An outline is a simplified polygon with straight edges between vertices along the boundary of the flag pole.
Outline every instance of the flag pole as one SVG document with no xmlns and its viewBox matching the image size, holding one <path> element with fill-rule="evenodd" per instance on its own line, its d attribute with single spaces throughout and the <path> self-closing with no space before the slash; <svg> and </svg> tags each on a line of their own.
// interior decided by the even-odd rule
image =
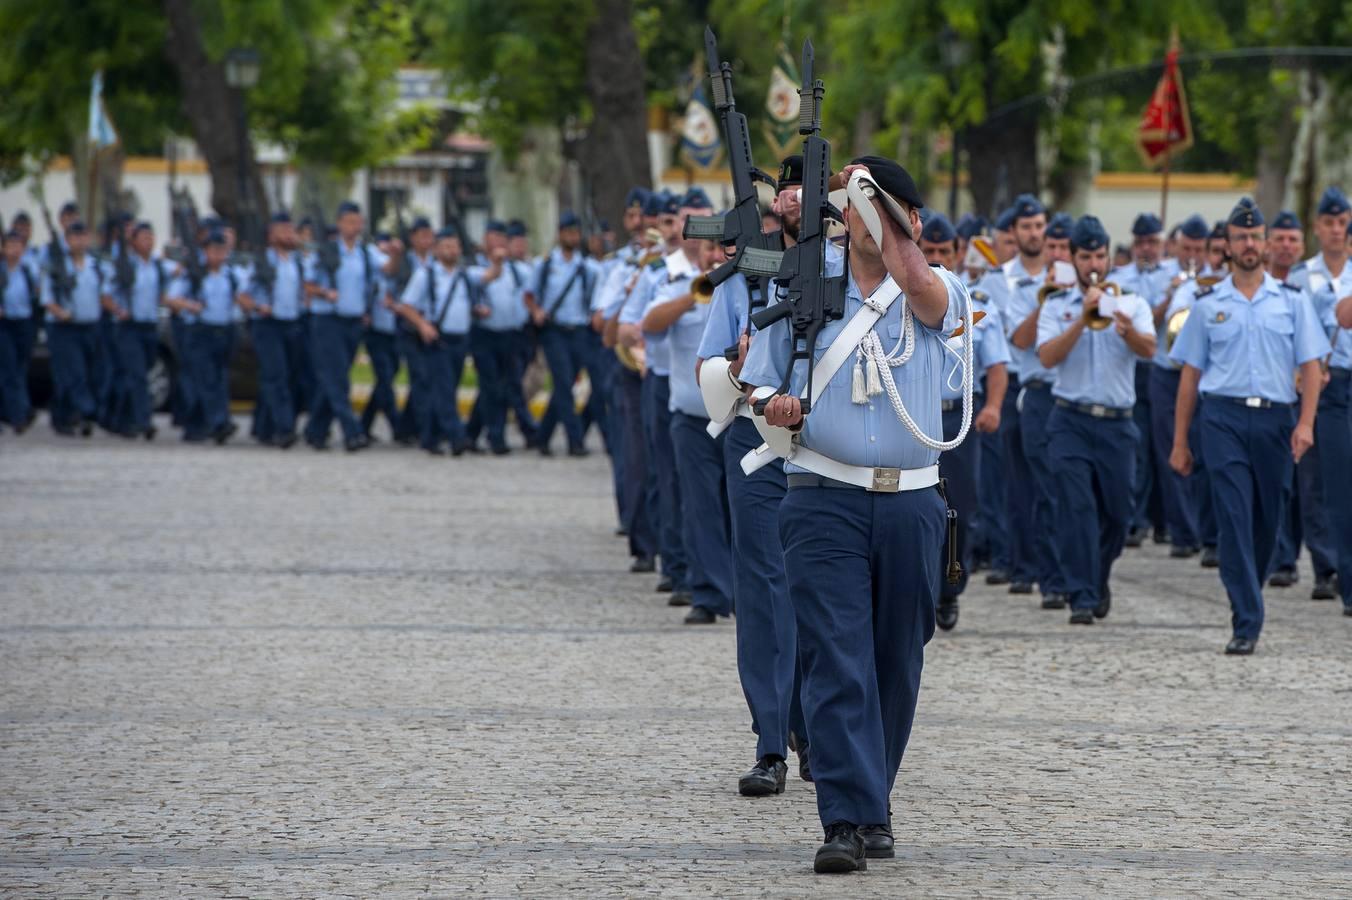
<svg viewBox="0 0 1352 900">
<path fill-rule="evenodd" d="M 1172 153 L 1172 133 L 1171 129 L 1173 112 L 1171 108 L 1172 90 L 1165 90 L 1164 122 L 1165 144 L 1161 190 L 1161 207 L 1160 220 L 1164 228 L 1168 230 L 1167 206 Z M 1175 68 L 1179 44 L 1177 24 L 1171 27 L 1170 43 L 1166 55 L 1166 77 L 1172 86 L 1176 81 L 1171 76 L 1171 62 Z"/>
</svg>

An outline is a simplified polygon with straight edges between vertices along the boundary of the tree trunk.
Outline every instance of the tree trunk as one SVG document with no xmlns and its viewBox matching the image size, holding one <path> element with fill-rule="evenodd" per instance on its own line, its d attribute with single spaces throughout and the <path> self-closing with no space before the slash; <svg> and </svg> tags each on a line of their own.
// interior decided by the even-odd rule
<svg viewBox="0 0 1352 900">
<path fill-rule="evenodd" d="M 1014 114 L 967 128 L 962 137 L 962 146 L 967 150 L 970 188 L 975 211 L 991 219 L 1012 202 L 1016 195 L 1023 192 L 1037 193 L 1040 189 L 1037 162 L 1037 140 L 1038 124 L 1036 114 L 1030 112 Z"/>
<path fill-rule="evenodd" d="M 227 86 L 223 62 L 210 60 L 203 43 L 200 26 L 192 0 L 163 0 L 168 32 L 165 45 L 167 57 L 178 73 L 184 112 L 191 125 L 194 138 L 208 165 L 212 183 L 211 203 L 217 213 L 234 224 L 241 240 L 261 238 L 261 224 L 268 212 L 266 195 L 251 143 L 241 129 L 244 99 L 239 91 Z"/>
<path fill-rule="evenodd" d="M 1295 104 L 1281 104 L 1277 121 L 1271 123 L 1272 128 L 1265 128 L 1266 137 L 1260 142 L 1256 164 L 1256 178 L 1255 201 L 1270 221 L 1287 202 L 1289 177 L 1294 151 L 1297 128 L 1294 120 Z"/>
<path fill-rule="evenodd" d="M 598 215 L 617 227 L 623 216 L 624 198 L 631 186 L 651 186 L 651 167 L 647 141 L 647 112 L 644 65 L 632 24 L 631 0 L 596 0 L 596 10 L 586 35 L 586 89 L 594 117 L 580 158 L 592 195 L 592 205 Z"/>
</svg>

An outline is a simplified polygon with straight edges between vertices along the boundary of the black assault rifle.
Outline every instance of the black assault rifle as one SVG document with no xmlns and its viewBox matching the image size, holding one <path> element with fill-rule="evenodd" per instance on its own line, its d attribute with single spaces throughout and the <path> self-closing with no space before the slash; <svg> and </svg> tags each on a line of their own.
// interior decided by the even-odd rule
<svg viewBox="0 0 1352 900">
<path fill-rule="evenodd" d="M 780 319 L 790 318 L 792 353 L 777 394 L 788 394 L 795 362 L 807 360 L 807 386 L 801 401 L 802 413 L 806 416 L 810 410 L 817 337 L 826 323 L 844 317 L 846 290 L 846 274 L 828 277 L 826 268 L 827 226 L 829 221 L 844 222 L 843 214 L 829 201 L 830 145 L 820 134 L 820 105 L 824 92 L 823 81 L 813 79 L 813 47 L 810 39 L 804 42 L 802 62 L 802 87 L 800 91 L 799 133 L 805 135 L 802 210 L 798 242 L 781 254 L 776 277 L 783 301 L 753 314 L 750 320 L 761 331 Z M 767 398 L 753 403 L 754 413 L 763 415 Z M 848 236 L 844 254 L 848 260 Z M 761 261 L 754 256 L 751 263 L 757 264 Z"/>
<path fill-rule="evenodd" d="M 726 247 L 735 247 L 736 256 L 709 273 L 710 282 L 716 287 L 740 270 L 747 276 L 750 313 L 767 305 L 766 285 L 778 268 L 765 269 L 764 256 L 760 268 L 751 265 L 757 254 L 768 254 L 775 265 L 784 248 L 781 233 L 764 234 L 755 181 L 761 181 L 777 191 L 777 182 L 754 165 L 746 116 L 736 110 L 733 92 L 731 64 L 720 60 L 714 32 L 706 25 L 705 42 L 714 106 L 720 117 L 726 147 L 728 151 L 735 202 L 734 207 L 722 216 L 690 216 L 682 234 L 687 239 L 703 239 L 719 241 Z M 737 359 L 739 347 L 735 344 L 723 352 L 728 360 Z"/>
</svg>

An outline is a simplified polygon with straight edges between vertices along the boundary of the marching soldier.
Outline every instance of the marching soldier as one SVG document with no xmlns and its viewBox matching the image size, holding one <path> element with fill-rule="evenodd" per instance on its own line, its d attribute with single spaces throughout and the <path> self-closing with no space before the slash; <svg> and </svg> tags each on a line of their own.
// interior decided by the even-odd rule
<svg viewBox="0 0 1352 900">
<path fill-rule="evenodd" d="M 255 434 L 264 443 L 286 450 L 297 441 L 296 425 L 298 402 L 294 387 L 300 380 L 304 363 L 305 325 L 303 318 L 305 283 L 305 263 L 299 250 L 297 237 L 289 214 L 281 212 L 272 215 L 267 234 L 268 246 L 239 302 L 250 318 L 250 328 L 258 363 L 259 398 L 255 413 Z"/>
<path fill-rule="evenodd" d="M 1150 307 L 1144 299 L 1134 294 L 1108 295 L 1100 285 L 1108 277 L 1110 237 L 1097 218 L 1086 215 L 1077 221 L 1070 237 L 1078 286 L 1048 298 L 1038 317 L 1038 354 L 1043 367 L 1056 370 L 1053 411 L 1047 422 L 1049 463 L 1055 472 L 1056 539 L 1060 545 L 1063 577 L 1071 608 L 1070 623 L 1088 625 L 1107 615 L 1112 601 L 1109 580 L 1112 565 L 1122 550 L 1133 511 L 1137 448 L 1142 437 L 1132 416 L 1136 398 L 1136 359 L 1149 359 L 1155 351 L 1155 333 Z M 1110 317 L 1104 308 L 1111 298 L 1113 309 Z"/>
<path fill-rule="evenodd" d="M 553 388 L 547 417 L 537 436 L 537 445 L 542 455 L 551 455 L 550 442 L 555 424 L 561 424 L 567 439 L 569 456 L 580 457 L 590 455 L 584 444 L 584 428 L 574 404 L 573 389 L 577 377 L 584 371 L 593 374 L 600 340 L 591 329 L 591 295 L 598 279 L 598 267 L 582 253 L 580 220 L 573 212 L 564 212 L 559 219 L 558 246 L 541 261 L 526 302 L 553 380 Z"/>
<path fill-rule="evenodd" d="M 489 447 L 494 455 L 505 455 L 510 452 L 505 436 L 510 383 L 516 371 L 516 359 L 519 353 L 517 336 L 530 318 L 524 296 L 532 274 L 531 268 L 525 263 L 508 258 L 507 225 L 490 221 L 484 239 L 484 246 L 490 266 L 497 265 L 503 269 L 503 276 L 490 281 L 484 289 L 483 308 L 486 314 L 476 322 L 471 331 L 471 348 L 479 381 L 479 392 L 476 408 L 487 432 Z M 468 438 L 473 443 L 478 437 L 472 427 Z"/>
<path fill-rule="evenodd" d="M 1329 362 L 1329 383 L 1321 393 L 1318 414 L 1315 421 L 1317 443 L 1321 443 L 1326 459 L 1345 461 L 1352 458 L 1352 416 L 1349 411 L 1352 389 L 1352 282 L 1352 267 L 1347 264 L 1346 250 L 1352 243 L 1352 216 L 1342 214 L 1348 222 L 1344 227 L 1344 254 L 1337 278 L 1320 288 L 1322 298 L 1318 301 L 1324 310 L 1324 325 L 1334 336 L 1334 350 Z M 1352 617 L 1352 483 L 1342 466 L 1329 465 L 1322 470 L 1323 496 L 1332 538 L 1336 549 L 1337 585 L 1342 601 L 1344 615 Z M 1332 255 L 1325 249 L 1322 253 L 1327 264 Z M 1325 222 L 1320 230 L 1321 246 L 1324 242 Z"/>
<path fill-rule="evenodd" d="M 1056 374 L 1042 365 L 1035 349 L 1040 308 L 1038 290 L 1051 278 L 1051 265 L 1045 254 L 1046 211 L 1041 202 L 1028 193 L 1016 198 L 1012 228 L 1020 253 L 1007 267 L 1006 274 L 1015 283 L 1005 324 L 1011 348 L 1011 364 L 1018 376 L 1014 409 L 1005 411 L 1015 421 L 1006 423 L 1006 466 L 1011 502 L 1009 518 L 1014 537 L 1013 569 L 1009 593 L 1031 594 L 1033 580 L 1040 586 L 1043 609 L 1062 609 L 1066 602 L 1060 581 L 1060 548 L 1053 537 L 1056 522 L 1054 474 L 1047 459 L 1046 421 L 1053 407 L 1051 389 Z"/>
<path fill-rule="evenodd" d="M 536 355 L 536 343 L 530 327 L 528 310 L 527 319 L 520 328 L 513 330 L 510 334 L 514 350 L 512 357 L 513 367 L 506 380 L 507 402 L 526 446 L 530 447 L 536 443 L 538 425 L 530 409 L 525 392 L 524 380 L 526 371 Z M 522 220 L 515 219 L 507 222 L 507 238 L 508 258 L 513 261 L 515 267 L 507 273 L 514 285 L 517 274 L 526 278 L 521 288 L 522 303 L 525 303 L 524 295 L 534 282 L 535 262 L 531 257 L 527 225 Z"/>
<path fill-rule="evenodd" d="M 812 747 L 812 771 L 825 838 L 813 864 L 817 873 L 865 870 L 867 859 L 894 856 L 889 800 L 914 718 L 925 644 L 932 637 L 946 512 L 938 487 L 937 452 L 917 439 L 888 404 L 873 395 L 856 404 L 851 365 L 840 365 L 834 373 L 816 372 L 822 386 L 805 418 L 799 395 L 806 373 L 796 366 L 789 393 L 771 397 L 765 406 L 765 426 L 797 430 L 792 457 L 785 466 L 789 488 L 778 514 L 789 590 L 796 616 L 803 677 L 802 700 Z M 881 249 L 853 206 L 846 213 L 850 235 L 845 317 L 823 328 L 815 350 L 819 359 L 857 315 L 867 330 L 857 348 L 893 387 L 919 431 L 932 436 L 941 430 L 940 389 L 944 335 L 956 328 L 965 292 L 956 275 L 928 266 L 914 240 L 893 220 L 878 198 L 871 201 L 884 229 Z M 777 390 L 790 366 L 792 335 L 782 319 L 754 340 L 740 379 L 750 387 Z M 893 161 L 865 156 L 844 170 L 845 177 L 865 165 L 873 182 L 908 213 L 911 234 L 920 235 L 920 197 L 909 174 Z M 895 359 L 908 337 L 915 337 L 909 357 Z M 840 275 L 841 263 L 828 257 L 828 267 Z M 905 291 L 905 321 L 898 293 Z"/>
<path fill-rule="evenodd" d="M 3 237 L 3 259 L 0 263 L 0 419 L 11 425 L 17 434 L 22 434 L 30 427 L 36 415 L 30 401 L 28 386 L 28 369 L 36 334 L 35 310 L 39 308 L 40 300 L 39 288 L 40 276 L 27 254 L 25 236 L 18 230 L 12 227 Z"/>
<path fill-rule="evenodd" d="M 1018 254 L 1018 245 L 1013 232 L 1015 208 L 1011 206 L 1000 213 L 993 222 L 994 249 L 1001 265 L 1007 274 L 1012 267 Z"/>
<path fill-rule="evenodd" d="M 372 430 L 376 416 L 383 414 L 390 428 L 392 437 L 397 434 L 401 417 L 395 390 L 395 381 L 401 364 L 397 340 L 397 318 L 390 303 L 402 266 L 397 266 L 394 273 L 381 273 L 378 277 L 369 313 L 366 319 L 363 341 L 371 365 L 374 383 L 359 420 L 363 432 L 371 442 L 376 442 Z M 387 233 L 377 235 L 376 250 L 397 261 L 401 254 L 392 236 Z"/>
<path fill-rule="evenodd" d="M 421 363 L 421 339 L 407 320 L 399 316 L 395 348 L 409 370 L 409 387 L 394 435 L 395 441 L 405 446 L 418 445 L 421 434 L 421 424 L 417 418 L 417 411 L 422 407 L 416 396 L 414 386 L 424 383 L 422 377 L 414 377 L 413 368 Z M 416 271 L 432 262 L 433 258 L 432 250 L 436 237 L 429 220 L 424 217 L 417 217 L 409 229 L 410 246 L 402 256 L 390 296 L 385 301 L 391 310 L 396 309 L 400 298 Z"/>
<path fill-rule="evenodd" d="M 306 275 L 310 318 L 310 354 L 316 377 L 316 390 L 305 432 L 306 442 L 316 450 L 326 449 L 331 422 L 337 418 L 344 434 L 345 448 L 352 453 L 371 445 L 351 407 L 349 373 L 362 337 L 363 319 L 368 319 L 382 283 L 379 275 L 397 272 L 398 257 L 389 257 L 362 239 L 363 219 L 358 205 L 346 200 L 338 208 L 337 221 L 338 237 L 320 245 Z"/>
<path fill-rule="evenodd" d="M 1199 390 L 1205 401 L 1201 411 L 1201 444 L 1209 471 L 1220 538 L 1220 574 L 1231 603 L 1233 636 L 1225 653 L 1244 656 L 1253 652 L 1263 624 L 1262 586 L 1270 567 L 1292 467 L 1312 444 L 1321 375 L 1319 362 L 1330 350 L 1307 296 L 1298 288 L 1277 281 L 1262 270 L 1266 245 L 1263 215 L 1247 197 L 1231 212 L 1226 230 L 1233 273 L 1213 288 L 1200 290 L 1170 358 L 1185 365 L 1180 383 L 1174 445 L 1169 463 L 1185 475 L 1193 463 L 1187 437 Z M 1298 368 L 1303 387 L 1298 418 L 1292 372 Z"/>
<path fill-rule="evenodd" d="M 129 246 L 112 265 L 112 277 L 106 279 L 102 301 L 105 312 L 113 318 L 115 346 L 120 380 L 115 393 L 122 399 L 111 423 L 115 431 L 131 438 L 142 436 L 149 441 L 156 435 L 147 374 L 158 355 L 158 321 L 177 267 L 154 255 L 155 234 L 149 222 L 134 223 Z"/>
<path fill-rule="evenodd" d="M 192 372 L 191 391 L 185 399 L 186 405 L 183 439 L 189 442 L 201 442 L 211 438 L 219 445 L 227 442 L 237 429 L 229 414 L 228 368 L 234 308 L 242 283 L 235 269 L 228 264 L 229 249 L 226 237 L 221 232 L 213 232 L 207 239 L 205 249 L 205 269 L 192 269 L 177 279 L 169 294 L 168 305 L 182 315 L 187 329 L 182 363 Z"/>
<path fill-rule="evenodd" d="M 85 438 L 91 434 L 97 410 L 92 379 L 97 340 L 96 327 L 101 312 L 102 272 L 96 259 L 88 252 L 89 236 L 85 224 L 76 217 L 64 229 L 64 250 L 58 254 L 49 251 L 42 279 L 41 298 L 48 317 L 48 340 L 55 391 L 51 413 L 54 430 L 65 436 L 72 436 L 77 428 Z"/>
<path fill-rule="evenodd" d="M 1067 212 L 1057 212 L 1048 220 L 1045 239 L 1046 257 L 1049 262 L 1063 261 L 1070 262 L 1071 256 L 1070 236 L 1075 220 Z"/>
<path fill-rule="evenodd" d="M 976 393 L 984 396 L 984 402 L 972 423 L 973 432 L 955 449 L 942 453 L 939 458 L 940 476 L 946 482 L 946 496 L 957 517 L 955 558 L 960 561 L 962 572 L 956 584 L 942 579 L 936 618 L 939 629 L 950 630 L 957 625 L 959 611 L 959 598 L 965 589 L 970 565 L 970 525 L 978 512 L 978 472 L 981 465 L 979 435 L 997 433 L 1008 380 L 1007 369 L 1010 358 L 998 307 L 989 294 L 978 286 L 968 286 L 975 317 L 979 315 L 982 320 L 973 324 L 974 358 L 977 370 L 985 375 L 985 389 L 976 378 Z M 935 212 L 925 224 L 918 243 L 928 263 L 952 272 L 956 264 L 957 234 L 945 216 Z M 962 345 L 956 339 L 957 346 L 944 367 L 945 376 L 941 384 L 941 405 L 944 436 L 951 441 L 959 433 L 963 417 L 960 360 L 957 354 Z M 947 559 L 946 549 L 940 559 Z"/>
</svg>

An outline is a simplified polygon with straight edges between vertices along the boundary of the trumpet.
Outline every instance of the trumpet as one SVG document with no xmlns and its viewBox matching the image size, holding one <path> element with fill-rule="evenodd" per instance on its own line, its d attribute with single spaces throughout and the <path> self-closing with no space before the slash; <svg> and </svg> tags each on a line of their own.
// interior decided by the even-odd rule
<svg viewBox="0 0 1352 900">
<path fill-rule="evenodd" d="M 691 282 L 690 293 L 693 300 L 696 304 L 708 304 L 713 299 L 714 287 L 708 272 L 704 272 L 695 277 Z"/>
<path fill-rule="evenodd" d="M 1099 314 L 1086 308 L 1083 314 L 1084 323 L 1089 329 L 1097 331 L 1105 329 L 1113 324 L 1113 318 Z M 1099 283 L 1098 273 L 1091 273 L 1091 287 L 1096 286 L 1106 293 L 1119 297 L 1122 293 L 1120 288 L 1116 283 L 1110 282 Z"/>
</svg>

